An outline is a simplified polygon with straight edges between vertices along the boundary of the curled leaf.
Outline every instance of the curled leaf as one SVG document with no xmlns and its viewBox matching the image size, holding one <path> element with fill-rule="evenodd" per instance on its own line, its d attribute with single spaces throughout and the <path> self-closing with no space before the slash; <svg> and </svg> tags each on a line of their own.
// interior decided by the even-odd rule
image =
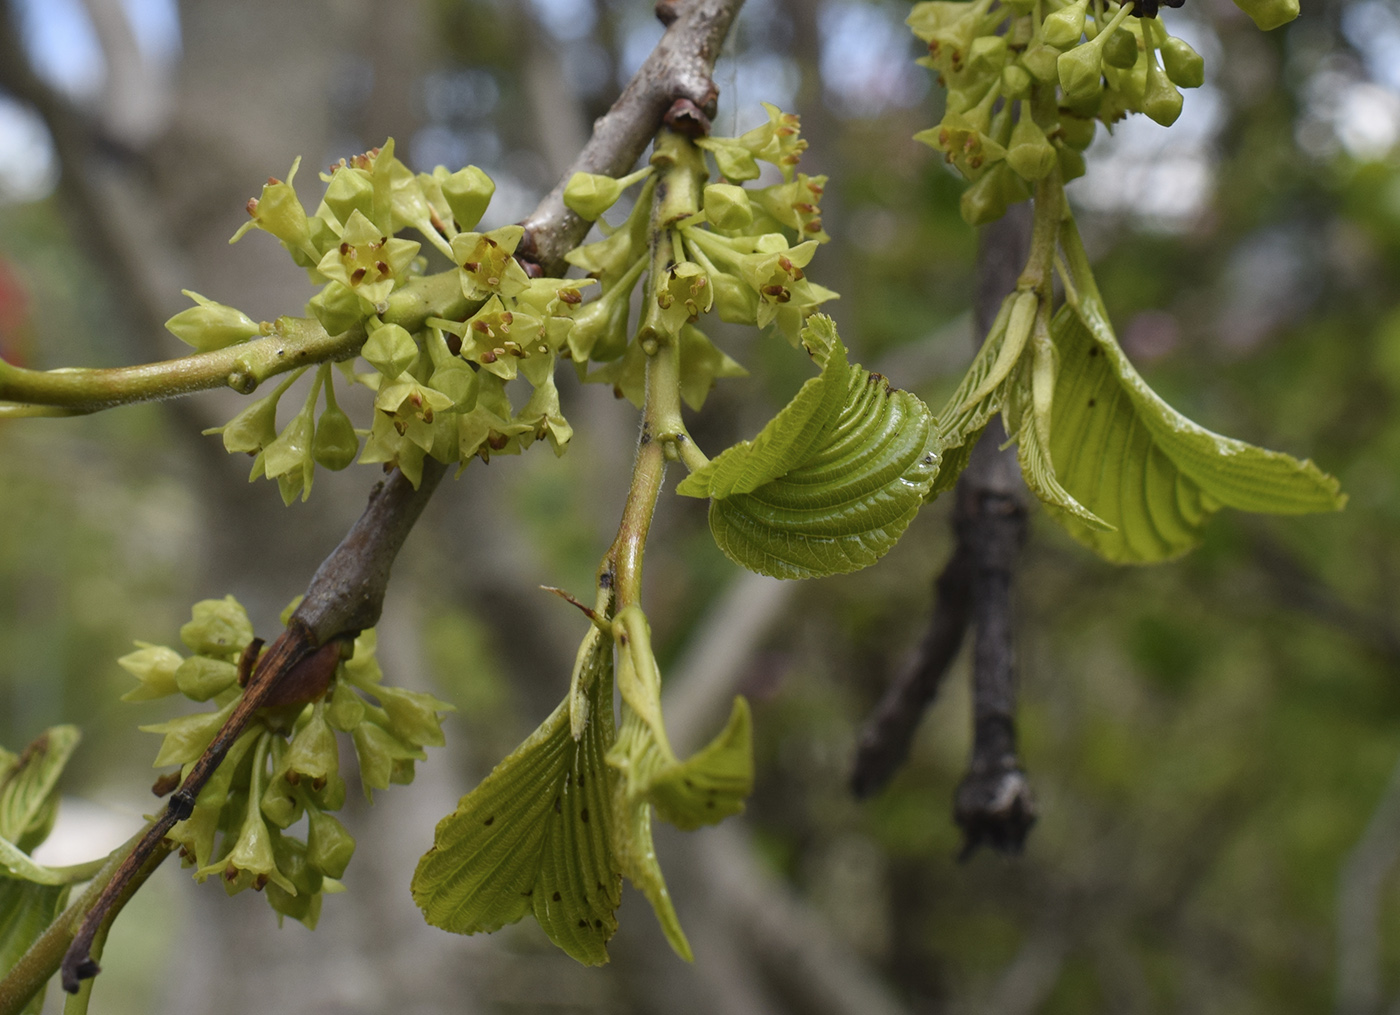
<svg viewBox="0 0 1400 1015">
<path fill-rule="evenodd" d="M 754 571 L 782 578 L 808 578 L 853 571 L 873 563 L 893 546 L 925 499 L 938 473 L 941 450 L 930 411 L 916 396 L 890 387 L 882 377 L 846 363 L 846 352 L 829 319 L 818 314 L 803 335 L 822 367 L 822 375 L 809 381 L 753 441 L 733 446 L 679 485 L 680 494 L 711 497 L 710 524 L 715 541 L 730 558 Z"/>
</svg>

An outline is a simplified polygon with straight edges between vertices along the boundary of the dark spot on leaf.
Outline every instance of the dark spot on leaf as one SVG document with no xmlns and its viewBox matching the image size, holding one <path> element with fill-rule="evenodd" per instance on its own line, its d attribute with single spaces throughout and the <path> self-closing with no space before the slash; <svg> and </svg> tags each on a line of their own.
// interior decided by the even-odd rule
<svg viewBox="0 0 1400 1015">
<path fill-rule="evenodd" d="M 486 826 L 490 826 L 494 821 L 494 815 L 486 817 L 483 823 Z"/>
<path fill-rule="evenodd" d="M 1088 407 L 1093 408 L 1096 404 L 1096 399 L 1091 397 L 1088 401 Z"/>
<path fill-rule="evenodd" d="M 682 780 L 686 788 L 693 789 L 694 785 L 691 779 L 686 778 Z"/>
<path fill-rule="evenodd" d="M 561 813 L 561 809 L 560 798 L 556 796 L 554 800 L 553 807 L 555 813 Z"/>
<path fill-rule="evenodd" d="M 585 786 L 585 776 L 582 772 L 576 776 L 577 781 L 577 785 L 581 788 Z"/>
<path fill-rule="evenodd" d="M 589 823 L 589 813 L 587 808 L 583 808 L 581 812 L 580 816 L 583 823 Z"/>
<path fill-rule="evenodd" d="M 578 922 L 578 927 L 586 929 L 588 925 L 586 919 L 580 919 Z"/>
<path fill-rule="evenodd" d="M 595 927 L 600 930 L 603 928 L 603 924 L 600 918 L 595 921 Z"/>
<path fill-rule="evenodd" d="M 715 809 L 715 804 L 713 800 L 711 800 L 706 802 L 706 809 Z"/>
<path fill-rule="evenodd" d="M 1099 355 L 1099 349 L 1096 347 L 1091 347 L 1089 354 L 1091 357 Z"/>
<path fill-rule="evenodd" d="M 552 896 L 553 901 L 560 902 L 562 897 L 560 892 L 555 891 Z"/>
</svg>

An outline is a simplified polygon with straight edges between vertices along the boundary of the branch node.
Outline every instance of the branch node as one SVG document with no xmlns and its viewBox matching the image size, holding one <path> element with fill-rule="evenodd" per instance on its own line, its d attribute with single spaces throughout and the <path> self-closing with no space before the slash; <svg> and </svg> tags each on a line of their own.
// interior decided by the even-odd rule
<svg viewBox="0 0 1400 1015">
<path fill-rule="evenodd" d="M 680 16 L 677 0 L 659 0 L 655 5 L 655 15 L 663 26 L 670 27 Z"/>
<path fill-rule="evenodd" d="M 1014 753 L 1005 753 L 989 764 L 974 763 L 960 784 L 955 797 L 954 818 L 966 837 L 958 860 L 965 863 L 983 844 L 1004 854 L 1018 854 L 1022 851 L 1026 838 L 1038 815 L 1027 777 L 1019 765 Z"/>
<path fill-rule="evenodd" d="M 701 107 L 689 98 L 682 97 L 676 99 L 664 116 L 663 121 L 668 128 L 692 138 L 708 136 L 711 128 L 710 120 Z"/>
</svg>

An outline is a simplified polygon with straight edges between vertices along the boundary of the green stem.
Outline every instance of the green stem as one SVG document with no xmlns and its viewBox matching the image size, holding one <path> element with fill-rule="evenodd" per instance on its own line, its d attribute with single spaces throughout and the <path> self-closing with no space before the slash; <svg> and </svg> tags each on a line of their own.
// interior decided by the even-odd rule
<svg viewBox="0 0 1400 1015">
<path fill-rule="evenodd" d="M 1107 313 L 1074 219 L 1071 215 L 1066 215 L 1059 226 L 1059 239 L 1077 296 L 1078 307 L 1084 312 L 1091 312 L 1107 321 Z"/>
<path fill-rule="evenodd" d="M 1036 184 L 1033 206 L 1033 225 L 1030 251 L 1026 265 L 1018 280 L 1018 289 L 1036 291 L 1041 298 L 1041 302 L 1048 306 L 1050 300 L 1054 258 L 1063 210 L 1063 187 L 1057 167 Z"/>
<path fill-rule="evenodd" d="M 32 998 L 57 971 L 83 917 L 112 880 L 122 863 L 150 829 L 148 825 L 110 855 L 79 898 L 59 915 L 0 981 L 0 1015 L 19 1015 Z M 164 840 L 140 868 L 113 904 L 103 927 L 109 927 L 115 916 L 171 851 L 173 844 Z"/>
<path fill-rule="evenodd" d="M 618 533 L 600 568 L 600 588 L 607 586 L 602 577 L 608 576 L 615 598 L 614 614 L 630 606 L 640 606 L 643 556 L 650 524 L 661 489 L 668 460 L 685 459 L 688 463 L 704 459 L 687 433 L 681 414 L 678 337 L 660 326 L 657 295 L 678 255 L 672 225 L 698 212 L 705 170 L 699 150 L 684 136 L 665 129 L 657 137 L 652 163 L 660 170 L 652 210 L 650 270 L 643 297 L 646 308 L 636 340 L 648 351 L 642 425 L 630 487 Z"/>
<path fill-rule="evenodd" d="M 129 367 L 64 369 L 41 371 L 19 368 L 0 360 L 0 404 L 0 417 L 51 414 L 41 410 L 24 412 L 25 407 L 49 407 L 61 414 L 82 414 L 126 404 L 169 398 L 227 385 L 246 395 L 266 379 L 291 369 L 354 356 L 367 337 L 362 326 L 330 337 L 315 318 L 280 317 L 273 325 L 272 334 L 246 343 L 175 359 Z M 414 280 L 392 294 L 383 320 L 416 332 L 429 316 L 454 317 L 467 309 L 456 270 Z"/>
</svg>

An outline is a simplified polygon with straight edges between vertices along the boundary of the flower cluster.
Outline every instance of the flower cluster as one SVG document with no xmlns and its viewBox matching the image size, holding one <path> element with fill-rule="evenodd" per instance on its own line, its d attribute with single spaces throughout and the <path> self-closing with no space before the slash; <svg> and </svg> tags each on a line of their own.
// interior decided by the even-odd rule
<svg viewBox="0 0 1400 1015">
<path fill-rule="evenodd" d="M 364 794 L 413 781 L 415 762 L 426 758 L 424 747 L 444 744 L 439 714 L 452 707 L 427 694 L 384 685 L 375 656 L 375 632 L 370 629 L 357 637 L 347 658 L 328 660 L 335 668 L 327 686 L 312 701 L 268 706 L 260 710 L 199 794 L 192 814 L 168 833 L 198 882 L 217 875 L 230 895 L 249 888 L 264 892 L 274 911 L 315 927 L 323 894 L 343 890 L 339 882 L 354 851 L 354 839 L 331 813 L 343 807 L 347 790 L 340 772 L 338 733 L 348 734 L 356 754 Z M 181 781 L 231 715 L 241 696 L 239 660 L 253 640 L 253 628 L 243 607 L 231 596 L 197 603 L 179 635 L 192 654 L 185 656 L 170 648 L 141 643 L 118 663 L 140 682 L 123 700 L 138 701 L 179 694 L 198 702 L 212 702 L 214 709 L 141 728 L 165 735 L 154 765 L 182 767 L 156 784 L 167 791 Z M 291 829 L 305 817 L 304 831 L 295 835 Z"/>
<path fill-rule="evenodd" d="M 560 411 L 552 369 L 567 340 L 584 281 L 531 277 L 514 255 L 524 233 L 519 225 L 474 232 L 494 192 L 494 183 L 478 167 L 414 174 L 395 157 L 392 138 L 381 148 L 339 163 L 322 176 L 327 190 L 314 214 L 308 215 L 295 190 L 296 163 L 285 182 L 272 179 L 248 206 L 250 220 L 233 239 L 256 227 L 274 236 L 320 289 L 308 303 L 309 323 L 330 336 L 363 335 L 360 357 L 373 369 L 356 373 L 351 363 L 341 364 L 348 379 L 375 391 L 373 421 L 357 429 L 336 401 L 330 365 L 320 366 L 302 409 L 279 429 L 276 408 L 300 370 L 213 433 L 221 433 L 227 450 L 256 456 L 251 478 L 277 479 L 285 502 L 309 495 L 316 466 L 340 470 L 355 460 L 398 466 L 416 485 L 426 456 L 450 464 L 519 451 L 544 438 L 560 454 L 573 433 Z M 202 352 L 272 333 L 277 326 L 254 322 L 241 312 L 190 293 L 198 305 L 172 318 L 166 327 Z M 428 277 L 420 243 L 396 235 L 411 227 L 455 266 L 443 274 Z M 518 376 L 531 388 L 527 396 L 513 398 L 507 388 Z M 325 391 L 325 409 L 316 417 L 320 393 Z"/>
<path fill-rule="evenodd" d="M 1204 61 L 1184 40 L 1171 36 L 1157 16 L 1159 5 L 1180 6 L 1180 0 L 1034 0 L 938 0 L 916 4 L 907 21 L 914 33 L 928 45 L 928 55 L 919 61 L 934 70 L 947 92 L 946 112 L 940 124 L 915 136 L 938 151 L 972 183 L 962 198 L 961 211 L 970 225 L 998 219 L 1008 205 L 1029 197 L 1027 185 L 1043 178 L 1057 167 L 1066 182 L 1085 173 L 1083 151 L 1092 142 L 1098 121 L 1110 126 L 1132 112 L 1142 112 L 1164 127 L 1173 124 L 1182 110 L 1181 88 L 1199 87 L 1204 81 Z M 1264 29 L 1296 18 L 1299 0 L 1235 0 Z"/>
<path fill-rule="evenodd" d="M 765 103 L 768 121 L 736 138 L 703 138 L 695 143 L 713 158 L 716 173 L 701 165 L 700 172 L 714 181 L 704 184 L 697 214 L 664 225 L 670 229 L 673 257 L 664 278 L 650 279 L 635 339 L 629 325 L 632 295 L 649 266 L 653 185 L 651 167 L 618 180 L 582 173 L 574 175 L 565 191 L 566 203 L 585 218 L 597 219 L 606 239 L 571 251 L 567 260 L 601 282 L 601 296 L 577 312 L 568 339 L 569 353 L 585 380 L 612 384 L 616 392 L 640 406 L 643 397 L 645 362 L 657 339 L 671 339 L 679 342 L 683 396 L 697 410 L 717 378 L 743 374 L 742 367 L 723 353 L 695 325 L 701 315 L 714 310 L 723 321 L 760 327 L 775 325 L 795 346 L 805 318 L 837 294 L 809 280 L 804 272 L 818 245 L 827 241 L 819 208 L 827 177 L 796 172 L 806 142 L 800 136 L 798 117 Z M 627 219 L 612 227 L 600 218 L 628 186 L 646 181 Z M 776 167 L 782 180 L 765 186 L 741 186 L 759 178 L 764 161 Z M 585 363 L 604 364 L 589 374 Z"/>
</svg>

